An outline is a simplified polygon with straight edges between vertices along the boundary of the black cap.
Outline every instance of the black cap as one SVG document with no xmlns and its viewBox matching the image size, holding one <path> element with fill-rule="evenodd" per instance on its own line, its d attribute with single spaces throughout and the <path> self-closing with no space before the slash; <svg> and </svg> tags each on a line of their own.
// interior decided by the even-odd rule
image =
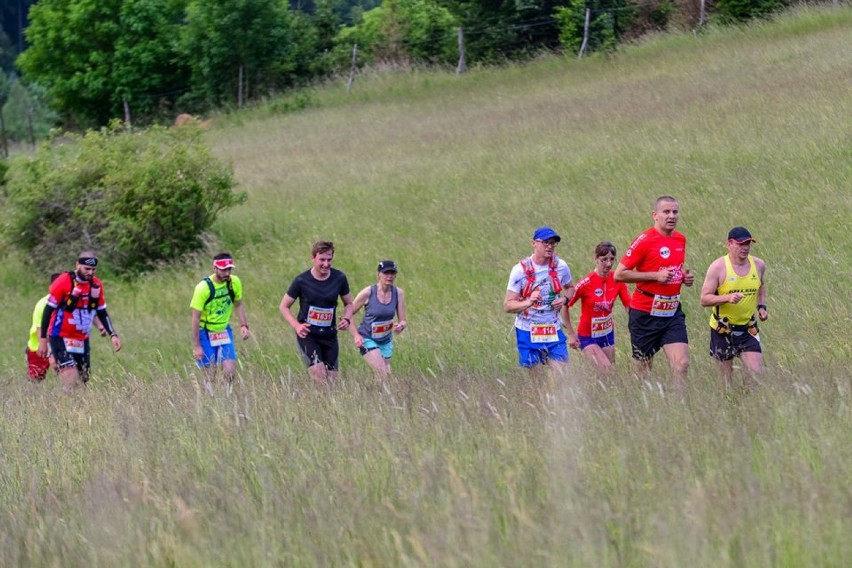
<svg viewBox="0 0 852 568">
<path fill-rule="evenodd" d="M 378 263 L 377 271 L 381 273 L 392 272 L 396 273 L 398 270 L 397 264 L 391 260 L 383 260 Z"/>
<path fill-rule="evenodd" d="M 742 227 L 734 227 L 729 231 L 728 236 L 728 240 L 734 240 L 737 244 L 742 244 L 749 241 L 758 242 L 752 236 L 750 232 L 746 228 Z"/>
</svg>

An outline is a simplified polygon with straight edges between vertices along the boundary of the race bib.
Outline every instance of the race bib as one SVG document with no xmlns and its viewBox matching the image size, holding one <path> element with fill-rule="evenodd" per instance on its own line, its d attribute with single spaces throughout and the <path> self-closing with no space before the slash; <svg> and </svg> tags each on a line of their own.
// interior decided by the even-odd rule
<svg viewBox="0 0 852 568">
<path fill-rule="evenodd" d="M 214 347 L 226 345 L 230 344 L 231 342 L 230 336 L 227 330 L 219 332 L 211 333 L 208 332 L 208 336 L 211 346 Z"/>
<path fill-rule="evenodd" d="M 667 296 L 657 294 L 654 297 L 650 315 L 660 317 L 673 317 L 675 314 L 679 306 L 679 295 Z"/>
<path fill-rule="evenodd" d="M 557 326 L 554 324 L 532 324 L 530 327 L 530 339 L 531 343 L 549 343 L 556 342 L 559 340 L 557 332 Z"/>
<path fill-rule="evenodd" d="M 67 352 L 71 353 L 80 354 L 85 354 L 85 340 L 77 339 L 63 338 Z"/>
<path fill-rule="evenodd" d="M 313 326 L 324 327 L 331 327 L 334 314 L 334 308 L 324 308 L 312 306 L 309 306 L 306 322 Z"/>
<path fill-rule="evenodd" d="M 393 321 L 379 322 L 373 322 L 371 327 L 371 331 L 372 339 L 376 340 L 379 339 L 383 339 L 387 337 L 392 333 L 393 327 Z"/>
<path fill-rule="evenodd" d="M 608 336 L 613 329 L 613 321 L 611 315 L 600 317 L 593 317 L 591 321 L 591 337 L 596 338 Z"/>
</svg>

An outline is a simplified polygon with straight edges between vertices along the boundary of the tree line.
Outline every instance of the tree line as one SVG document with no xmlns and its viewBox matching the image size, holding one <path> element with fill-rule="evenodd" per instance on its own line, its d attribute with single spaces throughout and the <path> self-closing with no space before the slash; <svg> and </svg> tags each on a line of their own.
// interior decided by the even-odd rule
<svg viewBox="0 0 852 568">
<path fill-rule="evenodd" d="M 101 126 L 118 117 L 133 117 L 134 122 L 143 124 L 172 119 L 181 111 L 195 114 L 245 105 L 349 69 L 354 44 L 358 46 L 358 65 L 396 64 L 456 66 L 459 54 L 457 29 L 463 29 L 467 65 L 491 64 L 526 58 L 546 50 L 564 50 L 575 54 L 586 35 L 586 51 L 614 50 L 619 43 L 669 27 L 696 28 L 708 13 L 719 22 L 732 23 L 767 16 L 786 6 L 792 0 L 711 0 L 643 0 L 97 0 L 13 0 L 0 12 L 3 28 L 0 32 L 0 123 L 13 139 L 42 136 L 53 124 L 75 129 Z"/>
</svg>

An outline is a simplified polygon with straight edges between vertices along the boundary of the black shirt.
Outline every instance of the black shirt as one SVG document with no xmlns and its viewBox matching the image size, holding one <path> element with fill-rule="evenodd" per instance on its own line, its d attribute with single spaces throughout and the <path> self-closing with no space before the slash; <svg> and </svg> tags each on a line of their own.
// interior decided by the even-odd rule
<svg viewBox="0 0 852 568">
<path fill-rule="evenodd" d="M 348 282 L 344 273 L 332 267 L 330 275 L 326 280 L 317 280 L 309 270 L 298 275 L 289 286 L 287 293 L 291 298 L 298 299 L 300 306 L 297 321 L 301 323 L 307 322 L 311 324 L 311 334 L 324 336 L 336 334 L 336 319 L 335 315 L 338 299 L 351 293 Z"/>
</svg>

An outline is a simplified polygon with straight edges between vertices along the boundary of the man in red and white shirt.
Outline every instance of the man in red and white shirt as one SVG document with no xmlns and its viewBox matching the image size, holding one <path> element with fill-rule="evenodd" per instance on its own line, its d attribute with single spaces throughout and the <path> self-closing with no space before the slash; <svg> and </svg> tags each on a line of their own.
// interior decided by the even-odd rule
<svg viewBox="0 0 852 568">
<path fill-rule="evenodd" d="M 46 357 L 49 351 L 53 354 L 65 392 L 71 392 L 88 381 L 90 364 L 89 333 L 96 315 L 110 337 L 115 351 L 121 350 L 121 342 L 114 330 L 107 311 L 102 282 L 94 275 L 98 262 L 93 250 L 81 253 L 74 271 L 63 273 L 51 283 L 46 307 L 43 312 L 38 351 L 39 356 Z"/>
<path fill-rule="evenodd" d="M 667 358 L 674 376 L 675 388 L 683 392 L 689 364 L 688 343 L 686 324 L 680 301 L 681 287 L 694 285 L 694 277 L 685 266 L 686 246 L 686 236 L 675 230 L 679 217 L 679 205 L 674 197 L 666 195 L 657 198 L 652 215 L 654 225 L 636 237 L 616 268 L 614 275 L 616 281 L 636 284 L 631 300 L 628 328 L 630 332 L 634 359 L 641 375 L 647 374 L 650 370 L 654 354 L 662 348 Z"/>
</svg>

